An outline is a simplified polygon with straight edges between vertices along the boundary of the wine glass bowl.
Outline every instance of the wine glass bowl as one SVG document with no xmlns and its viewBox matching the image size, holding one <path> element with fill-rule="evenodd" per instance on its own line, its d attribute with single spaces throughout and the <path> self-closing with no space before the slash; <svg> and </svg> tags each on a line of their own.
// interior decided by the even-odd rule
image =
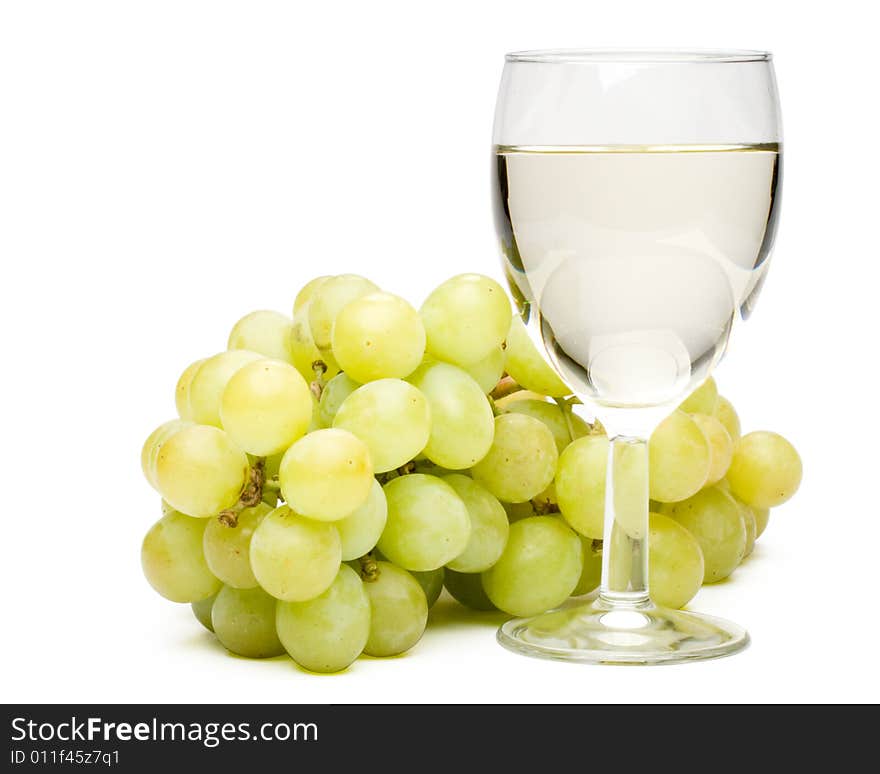
<svg viewBox="0 0 880 774">
<path fill-rule="evenodd" d="M 601 420 L 609 435 L 603 581 L 597 601 L 503 626 L 499 638 L 507 647 L 533 655 L 593 662 L 658 663 L 724 655 L 743 647 L 749 638 L 739 626 L 693 613 L 658 609 L 650 602 L 647 585 L 647 439 L 659 421 L 708 376 L 725 351 L 735 319 L 749 315 L 765 278 L 777 225 L 781 187 L 781 122 L 770 54 L 751 51 L 561 51 L 518 52 L 507 56 L 499 92 L 494 131 L 494 187 L 495 220 L 505 273 L 524 321 L 558 373 Z"/>
</svg>

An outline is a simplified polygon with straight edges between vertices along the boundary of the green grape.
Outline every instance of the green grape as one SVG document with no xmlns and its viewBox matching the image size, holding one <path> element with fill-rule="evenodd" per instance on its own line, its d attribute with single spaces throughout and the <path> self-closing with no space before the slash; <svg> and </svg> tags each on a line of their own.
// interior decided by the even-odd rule
<svg viewBox="0 0 880 774">
<path fill-rule="evenodd" d="M 649 517 L 649 586 L 651 599 L 659 606 L 677 609 L 687 604 L 700 589 L 704 578 L 704 561 L 700 545 L 694 536 L 683 526 L 672 518 L 661 514 L 651 513 Z"/>
<path fill-rule="evenodd" d="M 164 423 L 151 433 L 142 447 L 141 458 L 142 471 L 150 484 L 154 489 L 158 490 L 158 484 L 156 474 L 156 464 L 162 445 L 181 429 L 192 426 L 191 422 L 184 420 L 172 420 Z"/>
<path fill-rule="evenodd" d="M 363 385 L 347 397 L 338 410 L 333 423 L 334 428 L 348 431 L 362 440 L 368 448 L 375 473 L 387 472 L 403 465 L 424 449 L 429 439 L 431 428 L 431 414 L 427 399 L 415 386 L 398 379 L 382 379 Z"/>
<path fill-rule="evenodd" d="M 769 520 L 769 515 L 770 513 L 769 508 L 758 508 L 752 507 L 752 511 L 756 522 L 756 531 L 755 536 L 756 540 L 762 535 L 766 528 Z"/>
<path fill-rule="evenodd" d="M 428 607 L 426 596 L 421 586 L 412 575 L 391 563 L 380 561 L 374 577 L 364 578 L 364 588 L 370 601 L 371 612 L 369 637 L 363 651 L 374 657 L 386 657 L 405 652 L 416 644 L 424 632 L 427 623 Z"/>
<path fill-rule="evenodd" d="M 331 275 L 322 275 L 311 280 L 302 287 L 294 299 L 293 311 L 294 316 L 302 308 L 308 305 L 315 294 L 326 281 L 332 278 Z"/>
<path fill-rule="evenodd" d="M 598 540 L 602 539 L 605 529 L 605 476 L 608 465 L 608 439 L 603 435 L 587 435 L 570 444 L 559 457 L 559 465 L 556 472 L 556 496 L 563 518 L 582 535 Z"/>
<path fill-rule="evenodd" d="M 544 395 L 528 390 L 522 390 L 518 390 L 503 397 L 494 400 L 495 408 L 499 413 L 507 411 L 511 405 L 519 401 L 532 400 L 542 402 L 547 402 Z"/>
<path fill-rule="evenodd" d="M 455 366 L 439 362 L 423 364 L 410 378 L 410 382 L 425 396 L 429 405 L 431 422 L 429 439 L 424 447 L 424 455 L 437 465 L 454 470 L 469 468 L 485 456 L 491 447 L 494 434 L 494 417 L 491 407 L 482 390 L 469 374 Z"/>
<path fill-rule="evenodd" d="M 496 564 L 483 574 L 483 586 L 487 595 L 494 605 L 505 612 L 517 616 L 528 616 L 538 614 L 563 603 L 577 586 L 583 569 L 583 553 L 581 541 L 575 533 L 558 518 L 547 516 L 536 516 L 518 521 L 511 525 L 508 542 L 502 555 Z"/>
<path fill-rule="evenodd" d="M 276 454 L 284 451 L 307 432 L 313 416 L 313 397 L 306 382 L 293 366 L 283 361 L 264 359 L 247 365 L 238 370 L 228 383 L 222 395 L 220 414 L 223 426 L 230 437 L 240 448 L 252 454 L 262 456 Z"/>
<path fill-rule="evenodd" d="M 279 638 L 292 659 L 303 668 L 320 673 L 338 672 L 349 666 L 362 652 L 369 636 L 371 615 L 370 602 L 358 573 L 347 565 L 342 565 L 329 588 L 316 598 L 302 602 L 278 602 L 276 616 L 276 627 Z"/>
<path fill-rule="evenodd" d="M 387 503 L 384 491 L 374 478 L 367 500 L 351 514 L 333 524 L 340 534 L 343 561 L 353 560 L 370 552 L 376 545 L 387 521 Z"/>
<path fill-rule="evenodd" d="M 290 349 L 293 364 L 308 383 L 316 379 L 318 372 L 315 368 L 315 363 L 323 363 L 326 367 L 322 374 L 323 380 L 329 380 L 339 372 L 339 368 L 330 350 L 322 351 L 318 349 L 313 339 L 309 323 L 308 306 L 297 312 L 294 317 L 291 330 Z"/>
<path fill-rule="evenodd" d="M 755 511 L 745 503 L 738 501 L 743 517 L 746 530 L 746 544 L 743 559 L 749 556 L 753 551 L 757 536 L 757 521 Z"/>
<path fill-rule="evenodd" d="M 559 513 L 558 500 L 558 496 L 556 490 L 555 483 L 551 482 L 544 490 L 532 498 L 531 502 L 536 512 L 540 514 Z"/>
<path fill-rule="evenodd" d="M 505 368 L 505 350 L 500 346 L 493 349 L 485 358 L 462 367 L 479 385 L 485 395 L 494 390 L 498 382 L 502 378 Z"/>
<path fill-rule="evenodd" d="M 551 432 L 542 422 L 527 415 L 508 413 L 495 417 L 495 430 L 493 443 L 489 451 L 472 469 L 473 478 L 481 483 L 500 500 L 508 502 L 523 502 L 530 499 L 545 489 L 553 479 L 556 470 L 558 455 L 555 441 Z"/>
<path fill-rule="evenodd" d="M 561 454 L 566 447 L 573 441 L 591 433 L 591 428 L 587 423 L 571 411 L 568 422 L 566 418 L 566 413 L 559 405 L 541 400 L 531 400 L 527 399 L 513 402 L 508 404 L 502 409 L 502 413 L 518 413 L 533 417 L 544 423 L 552 433 L 557 447 L 557 451 Z"/>
<path fill-rule="evenodd" d="M 354 274 L 344 274 L 329 278 L 319 285 L 312 294 L 310 302 L 306 305 L 312 336 L 318 349 L 327 351 L 331 346 L 331 335 L 333 326 L 340 312 L 350 303 L 366 295 L 380 291 L 379 287 L 365 278 Z"/>
<path fill-rule="evenodd" d="M 441 567 L 434 570 L 422 572 L 410 571 L 410 573 L 416 580 L 422 588 L 427 600 L 427 605 L 429 609 L 434 605 L 442 592 L 445 575 L 445 568 Z"/>
<path fill-rule="evenodd" d="M 204 628 L 213 633 L 214 632 L 211 615 L 214 602 L 217 598 L 217 594 L 198 601 L 191 603 L 191 609 L 194 616 Z"/>
<path fill-rule="evenodd" d="M 711 463 L 711 450 L 704 434 L 692 417 L 680 410 L 676 410 L 660 423 L 651 436 L 649 443 L 649 468 L 650 498 L 663 502 L 678 502 L 696 494 L 704 485 L 709 474 Z"/>
<path fill-rule="evenodd" d="M 600 585 L 601 580 L 603 556 L 602 547 L 602 541 L 580 536 L 583 554 L 583 566 L 578 583 L 571 596 L 580 596 L 591 593 Z"/>
<path fill-rule="evenodd" d="M 204 558 L 202 547 L 203 534 L 206 526 L 205 520 L 192 518 L 176 511 L 171 511 L 152 526 L 143 540 L 141 555 L 143 571 L 148 582 L 160 595 L 174 602 L 191 603 L 210 597 L 217 593 L 222 584 L 211 572 Z"/>
<path fill-rule="evenodd" d="M 732 440 L 724 425 L 716 417 L 702 414 L 692 414 L 691 417 L 703 432 L 710 446 L 710 464 L 709 473 L 704 485 L 711 485 L 720 481 L 725 475 L 729 467 L 732 458 L 734 445 Z"/>
<path fill-rule="evenodd" d="M 405 378 L 417 368 L 425 351 L 426 334 L 418 313 L 406 300 L 388 293 L 378 292 L 363 296 L 346 305 L 338 314 L 332 329 L 332 350 L 341 368 L 352 378 L 362 383 L 383 378 Z"/>
<path fill-rule="evenodd" d="M 273 508 L 265 503 L 261 503 L 253 507 L 246 508 L 237 515 L 237 522 L 235 526 L 229 526 L 217 519 L 209 520 L 204 533 L 203 544 L 204 555 L 211 572 L 225 584 L 234 588 L 246 589 L 255 587 L 259 584 L 251 569 L 249 554 L 252 535 L 263 519 Z"/>
<path fill-rule="evenodd" d="M 295 513 L 286 505 L 282 505 L 266 515 L 253 533 L 250 545 L 250 564 L 259 585 L 274 597 L 287 601 L 303 601 L 315 598 L 326 590 L 336 577 L 341 561 L 341 540 L 338 532 L 332 524 L 310 520 Z"/>
<path fill-rule="evenodd" d="M 495 563 L 501 555 L 508 538 L 509 526 L 506 513 L 500 502 L 481 485 L 467 476 L 460 474 L 447 475 L 442 479 L 453 488 L 466 506 L 471 524 L 471 530 L 466 549 L 446 565 L 452 570 L 465 573 L 477 573 L 485 571 Z"/>
<path fill-rule="evenodd" d="M 507 515 L 509 524 L 511 524 L 522 519 L 537 515 L 533 504 L 530 500 L 522 503 L 502 503 Z"/>
<path fill-rule="evenodd" d="M 455 559 L 467 546 L 471 531 L 470 519 L 467 508 L 452 486 L 439 478 L 422 474 L 411 474 L 392 479 L 384 488 L 388 506 L 387 523 L 378 543 L 379 549 L 390 561 L 407 570 L 428 571 L 436 569 Z"/>
<path fill-rule="evenodd" d="M 444 585 L 447 590 L 454 599 L 464 606 L 477 611 L 497 611 L 496 607 L 486 594 L 482 582 L 482 575 L 478 573 L 458 573 L 447 568 L 445 572 Z"/>
<path fill-rule="evenodd" d="M 231 350 L 214 355 L 203 362 L 192 378 L 189 389 L 189 410 L 192 420 L 199 424 L 222 427 L 220 412 L 222 395 L 229 381 L 236 372 L 247 364 L 264 358 L 261 354 L 244 350 Z"/>
<path fill-rule="evenodd" d="M 292 321 L 290 317 L 279 312 L 267 310 L 258 310 L 250 313 L 237 322 L 230 333 L 227 346 L 228 350 L 247 350 L 261 354 L 268 358 L 291 363 L 290 343 L 292 332 Z"/>
<path fill-rule="evenodd" d="M 506 353 L 505 370 L 518 384 L 530 391 L 553 397 L 562 397 L 572 394 L 571 389 L 566 385 L 542 356 L 532 341 L 519 315 L 514 315 L 510 322 L 506 342 Z"/>
<path fill-rule="evenodd" d="M 731 495 L 716 486 L 704 489 L 685 501 L 676 503 L 668 514 L 684 527 L 695 537 L 701 548 L 704 561 L 703 583 L 711 583 L 719 581 L 730 575 L 742 560 L 745 551 L 747 538 L 745 522 L 739 506 Z"/>
<path fill-rule="evenodd" d="M 155 467 L 157 487 L 164 500 L 176 509 L 190 516 L 201 517 L 212 516 L 236 503 L 247 481 L 249 468 L 246 454 L 236 447 L 224 431 L 206 425 L 193 425 L 179 430 L 160 446 Z"/>
<path fill-rule="evenodd" d="M 367 445 L 350 433 L 339 429 L 324 429 L 310 433 L 292 445 L 284 455 L 279 470 L 279 481 L 284 498 L 296 512 L 313 519 L 332 521 L 344 518 L 364 504 L 368 497 L 373 483 L 373 466 Z"/>
<path fill-rule="evenodd" d="M 741 426 L 739 418 L 731 402 L 723 396 L 719 396 L 714 415 L 724 426 L 733 442 L 735 443 L 741 436 Z"/>
<path fill-rule="evenodd" d="M 422 306 L 420 312 L 427 336 L 427 351 L 441 360 L 461 366 L 473 364 L 485 358 L 503 343 L 508 331 L 511 309 L 509 300 L 502 287 L 492 279 L 478 274 L 463 274 L 452 278 L 439 286 L 431 293 Z"/>
<path fill-rule="evenodd" d="M 192 420 L 192 413 L 190 407 L 190 388 L 193 378 L 200 367 L 205 361 L 203 358 L 194 362 L 187 367 L 180 376 L 176 385 L 175 394 L 175 403 L 177 412 L 181 419 L 188 420 Z"/>
<path fill-rule="evenodd" d="M 714 378 L 710 376 L 680 404 L 678 408 L 685 413 L 698 413 L 708 415 L 712 415 L 717 407 L 718 399 L 718 391 Z"/>
<path fill-rule="evenodd" d="M 768 431 L 755 431 L 743 436 L 736 445 L 727 477 L 732 493 L 751 506 L 761 508 L 775 507 L 785 502 L 796 493 L 802 478 L 802 463 L 797 451 L 782 435 Z"/>
<path fill-rule="evenodd" d="M 319 422 L 321 427 L 331 427 L 339 408 L 346 398 L 361 385 L 350 378 L 347 374 L 340 372 L 327 382 L 322 390 L 319 405 Z"/>
<path fill-rule="evenodd" d="M 284 648 L 277 635 L 275 623 L 277 600 L 260 588 L 240 589 L 224 586 L 218 594 L 212 609 L 211 616 L 214 631 L 219 641 L 232 653 L 249 658 L 270 658 L 284 653 Z"/>
</svg>

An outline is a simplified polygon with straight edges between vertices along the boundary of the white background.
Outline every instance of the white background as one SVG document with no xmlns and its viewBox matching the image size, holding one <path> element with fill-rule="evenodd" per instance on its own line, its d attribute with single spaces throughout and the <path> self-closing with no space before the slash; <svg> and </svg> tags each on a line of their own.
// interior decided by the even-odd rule
<svg viewBox="0 0 880 774">
<path fill-rule="evenodd" d="M 876 571 L 878 539 L 877 472 L 877 334 L 878 272 L 876 30 L 862 3 L 678 2 L 504 1 L 423 3 L 187 2 L 45 2 L 5 1 L 0 12 L 0 247 L 3 339 L 0 551 L 3 597 L 0 699 L 7 701 L 399 702 L 804 701 L 878 700 Z M 750 629 L 754 645 L 742 655 L 716 662 L 650 669 L 587 667 L 523 659 L 494 644 L 495 621 L 441 603 L 423 641 L 403 658 L 359 661 L 345 674 L 323 677 L 302 673 L 290 661 L 254 662 L 230 656 L 179 607 L 157 597 L 140 575 L 139 540 L 159 514 L 159 499 L 140 476 L 139 447 L 153 427 L 173 415 L 173 383 L 186 364 L 222 348 L 234 320 L 256 307 L 288 311 L 298 286 L 319 273 L 358 271 L 417 303 L 442 279 L 466 269 L 499 275 L 489 204 L 489 147 L 495 95 L 505 50 L 608 45 L 770 48 L 775 53 L 786 131 L 786 175 L 782 219 L 772 271 L 756 313 L 737 335 L 717 375 L 723 393 L 734 399 L 747 429 L 771 428 L 788 436 L 802 451 L 806 477 L 797 498 L 776 512 L 754 555 L 729 582 L 702 590 L 692 607 L 740 621 Z"/>
</svg>

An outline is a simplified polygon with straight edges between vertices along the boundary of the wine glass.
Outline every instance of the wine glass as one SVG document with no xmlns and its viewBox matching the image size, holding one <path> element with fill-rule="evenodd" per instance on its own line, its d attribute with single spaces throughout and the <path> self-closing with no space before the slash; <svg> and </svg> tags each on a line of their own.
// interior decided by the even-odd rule
<svg viewBox="0 0 880 774">
<path fill-rule="evenodd" d="M 502 645 L 526 655 L 595 663 L 665 663 L 730 655 L 748 644 L 748 633 L 736 624 L 698 613 L 660 608 L 651 602 L 648 589 L 648 438 L 659 422 L 708 377 L 725 350 L 735 317 L 748 318 L 766 274 L 778 216 L 781 187 L 781 122 L 771 54 L 757 51 L 551 50 L 507 54 L 496 108 L 494 146 L 496 224 L 506 276 L 525 323 L 555 369 L 602 422 L 610 440 L 606 484 L 602 582 L 595 600 L 503 625 L 498 636 Z"/>
</svg>

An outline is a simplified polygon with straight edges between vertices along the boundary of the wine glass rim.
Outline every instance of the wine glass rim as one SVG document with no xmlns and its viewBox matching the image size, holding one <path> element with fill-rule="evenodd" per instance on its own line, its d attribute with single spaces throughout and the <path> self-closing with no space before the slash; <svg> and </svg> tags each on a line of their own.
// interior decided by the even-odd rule
<svg viewBox="0 0 880 774">
<path fill-rule="evenodd" d="M 586 48 L 584 49 L 548 49 L 517 51 L 506 54 L 505 61 L 515 63 L 563 64 L 589 64 L 608 63 L 631 64 L 664 64 L 727 63 L 768 62 L 773 59 L 770 51 L 735 49 L 682 49 L 660 48 L 631 49 L 623 48 Z"/>
</svg>

